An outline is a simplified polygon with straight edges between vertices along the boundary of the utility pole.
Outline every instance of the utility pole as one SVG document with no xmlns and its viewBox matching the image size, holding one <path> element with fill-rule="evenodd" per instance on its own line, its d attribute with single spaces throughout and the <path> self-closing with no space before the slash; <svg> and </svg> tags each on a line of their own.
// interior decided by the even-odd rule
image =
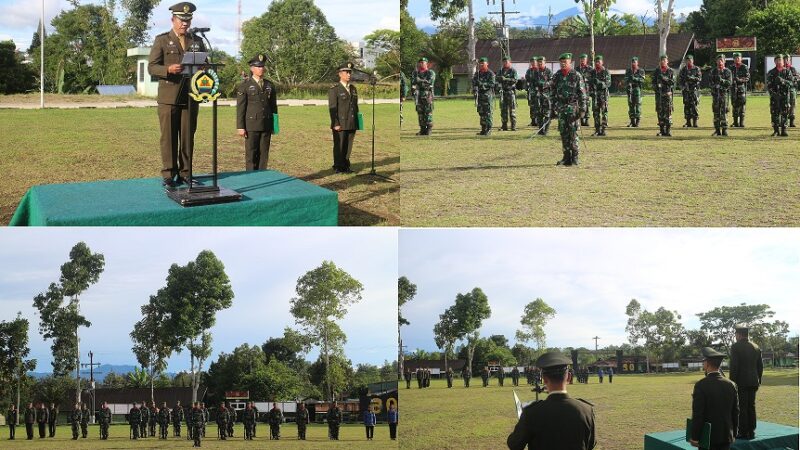
<svg viewBox="0 0 800 450">
<path fill-rule="evenodd" d="M 241 0 L 239 0 L 238 3 L 237 27 L 236 31 L 237 35 L 237 43 L 238 51 L 240 54 L 241 50 L 241 29 L 242 23 L 241 19 L 242 9 L 242 4 Z"/>
<path fill-rule="evenodd" d="M 506 23 L 506 15 L 515 14 L 519 14 L 519 11 L 506 11 L 505 6 L 505 0 L 499 0 L 501 9 L 500 11 L 489 12 L 489 14 L 499 14 L 501 17 L 501 28 L 498 30 L 497 37 L 501 47 L 501 57 L 511 58 L 509 44 L 509 32 Z M 492 5 L 496 5 L 497 0 L 487 0 L 487 6 Z M 515 4 L 517 0 L 511 0 Z"/>
<path fill-rule="evenodd" d="M 598 348 L 598 340 L 601 339 L 597 336 L 596 336 L 592 338 L 595 342 L 595 351 L 597 354 Z"/>
<path fill-rule="evenodd" d="M 81 367 L 89 367 L 90 373 L 90 389 L 92 400 L 91 409 L 91 413 L 92 423 L 94 423 L 95 411 L 95 394 L 94 396 L 95 382 L 93 376 L 93 367 L 102 365 L 99 363 L 93 363 L 93 353 L 91 350 L 88 354 L 90 361 L 88 364 L 84 363 L 80 364 Z"/>
</svg>

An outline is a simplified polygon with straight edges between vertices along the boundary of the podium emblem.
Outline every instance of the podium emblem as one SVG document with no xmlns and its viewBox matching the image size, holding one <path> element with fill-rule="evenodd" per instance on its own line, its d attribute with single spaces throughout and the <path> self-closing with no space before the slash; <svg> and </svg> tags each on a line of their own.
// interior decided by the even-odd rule
<svg viewBox="0 0 800 450">
<path fill-rule="evenodd" d="M 190 83 L 191 91 L 189 94 L 195 101 L 204 103 L 216 100 L 221 94 L 219 91 L 220 82 L 217 73 L 211 69 L 204 70 L 198 70 L 193 76 Z"/>
</svg>

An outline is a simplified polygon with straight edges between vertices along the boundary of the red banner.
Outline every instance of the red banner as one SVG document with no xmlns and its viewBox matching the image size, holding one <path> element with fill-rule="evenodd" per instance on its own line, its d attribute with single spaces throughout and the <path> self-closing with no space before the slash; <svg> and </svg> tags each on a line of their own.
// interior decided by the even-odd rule
<svg viewBox="0 0 800 450">
<path fill-rule="evenodd" d="M 225 395 L 226 399 L 249 399 L 249 391 L 225 391 Z"/>
<path fill-rule="evenodd" d="M 716 44 L 717 52 L 752 52 L 757 50 L 756 43 L 756 37 L 730 37 L 726 38 L 716 38 Z"/>
</svg>

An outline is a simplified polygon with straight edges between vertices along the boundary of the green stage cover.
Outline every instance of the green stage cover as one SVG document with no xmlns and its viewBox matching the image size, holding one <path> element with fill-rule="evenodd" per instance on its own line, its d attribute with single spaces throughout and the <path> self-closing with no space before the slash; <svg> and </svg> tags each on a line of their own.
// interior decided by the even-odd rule
<svg viewBox="0 0 800 450">
<path fill-rule="evenodd" d="M 789 426 L 766 422 L 757 421 L 756 438 L 752 440 L 738 440 L 731 446 L 731 450 L 759 450 L 798 449 L 798 440 L 800 436 L 798 428 Z M 647 434 L 644 438 L 644 450 L 665 450 L 688 449 L 697 450 L 685 440 L 686 434 L 685 430 L 671 431 Z"/>
<path fill-rule="evenodd" d="M 239 202 L 187 207 L 182 207 L 167 196 L 159 178 L 102 181 L 34 186 L 24 195 L 11 220 L 10 225 L 49 226 L 335 226 L 338 222 L 338 196 L 335 192 L 276 171 L 261 171 L 239 172 L 219 174 L 219 185 L 239 192 L 244 197 Z M 199 176 L 198 180 L 205 185 L 211 185 L 210 176 Z"/>
</svg>

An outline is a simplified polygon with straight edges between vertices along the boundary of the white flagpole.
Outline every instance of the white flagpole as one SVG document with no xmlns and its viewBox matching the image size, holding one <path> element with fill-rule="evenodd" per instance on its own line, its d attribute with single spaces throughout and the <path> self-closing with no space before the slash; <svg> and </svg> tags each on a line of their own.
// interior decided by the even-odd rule
<svg viewBox="0 0 800 450">
<path fill-rule="evenodd" d="M 44 39 L 44 31 L 45 27 L 44 20 L 45 15 L 44 14 L 45 2 L 46 1 L 42 0 L 41 18 L 40 41 L 40 108 L 44 109 Z"/>
</svg>

